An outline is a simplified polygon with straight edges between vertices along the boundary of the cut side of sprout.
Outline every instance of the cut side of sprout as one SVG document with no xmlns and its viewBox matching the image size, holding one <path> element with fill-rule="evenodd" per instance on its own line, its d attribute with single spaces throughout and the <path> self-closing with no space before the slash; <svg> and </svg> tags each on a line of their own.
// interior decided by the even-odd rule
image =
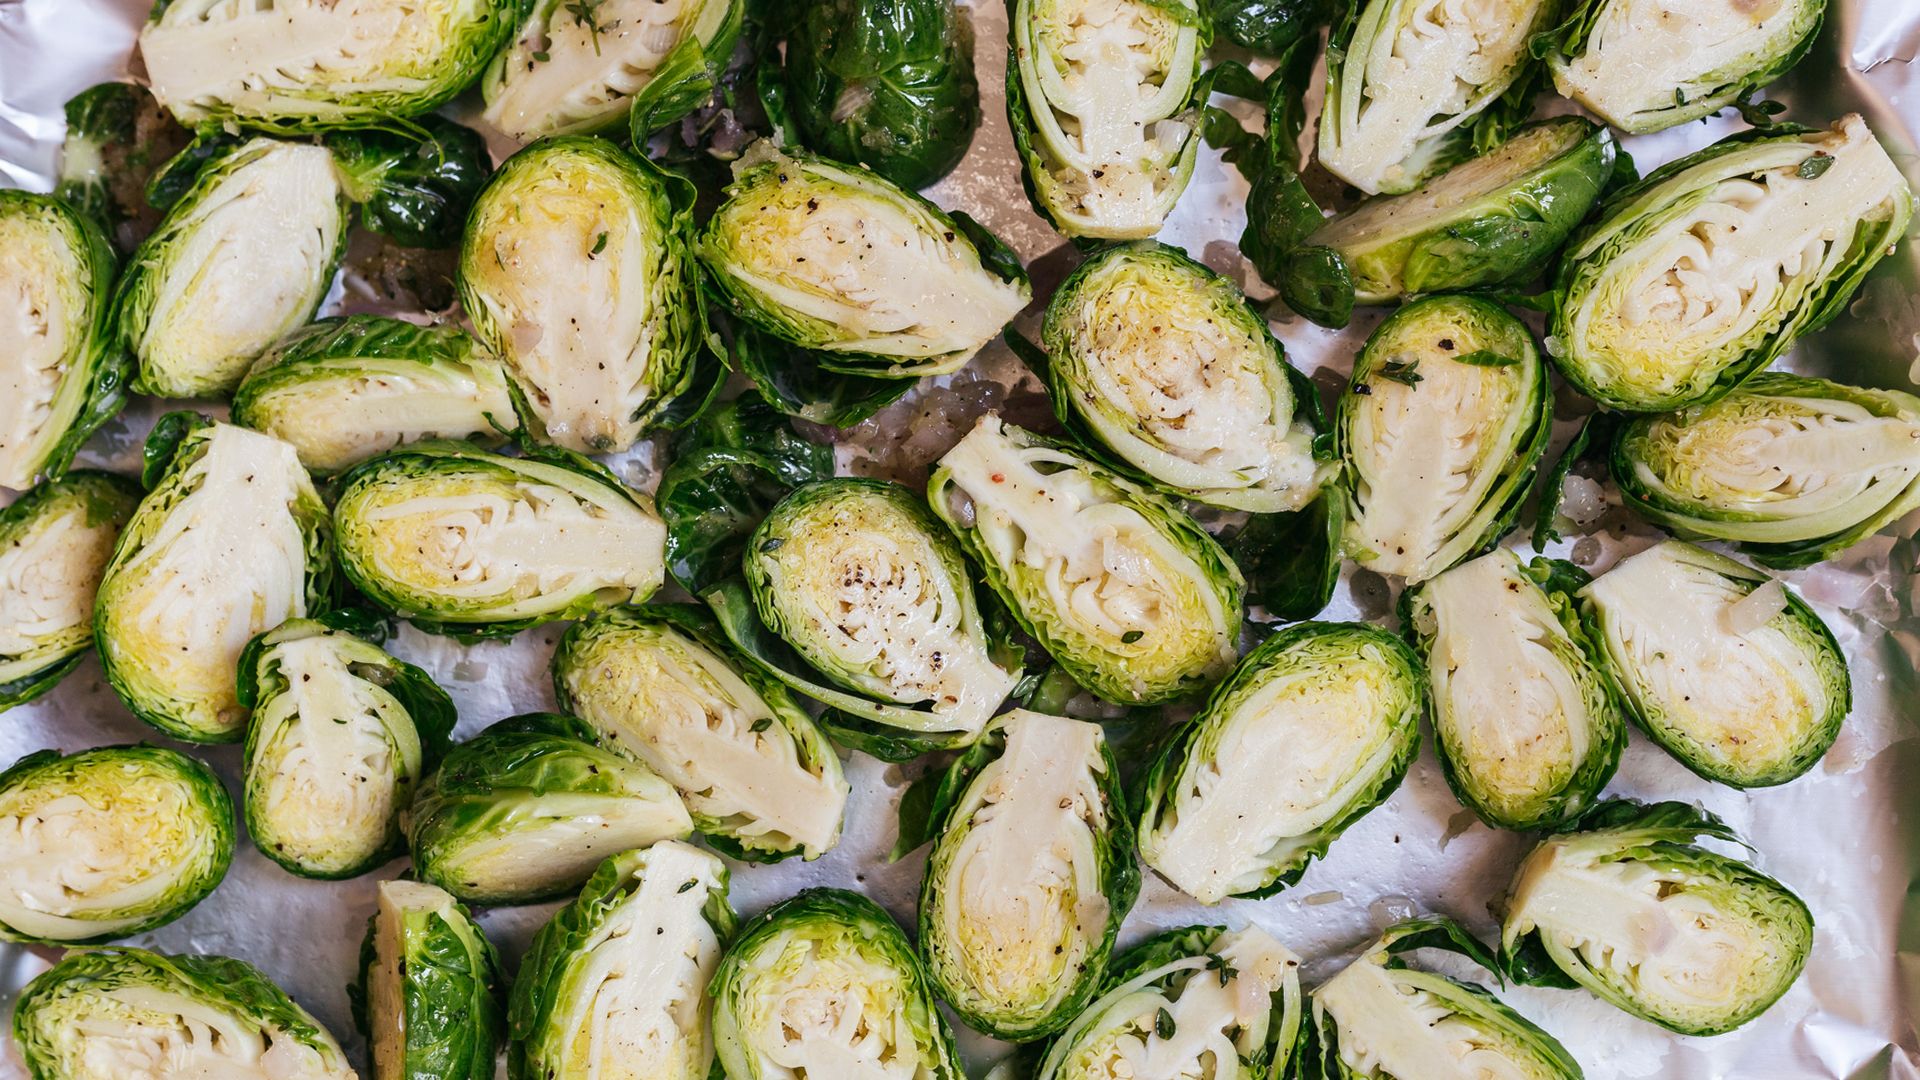
<svg viewBox="0 0 1920 1080">
<path fill-rule="evenodd" d="M 94 598 L 103 573 L 112 555 L 120 531 L 138 496 L 131 491 L 115 491 L 101 474 L 69 473 L 65 480 L 52 483 L 40 508 L 19 522 L 0 521 L 0 689 L 26 679 L 85 650 L 92 643 Z M 94 499 L 122 502 L 119 512 L 107 512 Z M 95 495 L 97 479 L 109 487 Z"/>
</svg>

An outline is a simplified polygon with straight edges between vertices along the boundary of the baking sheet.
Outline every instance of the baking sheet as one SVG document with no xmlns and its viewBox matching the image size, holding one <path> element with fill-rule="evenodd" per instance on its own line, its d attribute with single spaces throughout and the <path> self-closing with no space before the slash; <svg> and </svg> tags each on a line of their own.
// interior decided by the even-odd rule
<svg viewBox="0 0 1920 1080">
<path fill-rule="evenodd" d="M 1746 794 L 1699 780 L 1635 732 L 1611 793 L 1701 802 L 1756 844 L 1759 864 L 1801 893 L 1816 915 L 1816 944 L 1804 977 L 1762 1020 L 1715 1039 L 1674 1037 L 1580 992 L 1510 989 L 1504 998 L 1560 1038 L 1592 1077 L 1920 1079 L 1914 1008 L 1920 993 L 1920 812 L 1909 786 L 1920 772 L 1920 743 L 1912 740 L 1920 694 L 1920 613 L 1914 609 L 1915 519 L 1831 564 L 1785 575 L 1832 625 L 1854 667 L 1856 706 L 1838 745 L 1812 773 L 1784 787 Z M 1200 907 L 1150 875 L 1122 936 L 1122 946 L 1163 928 L 1199 921 L 1260 924 L 1307 958 L 1309 981 L 1329 973 L 1382 925 L 1419 908 L 1456 915 L 1483 935 L 1528 837 L 1489 830 L 1458 806 L 1443 782 L 1429 743 L 1398 793 L 1348 831 L 1298 885 L 1271 899 Z M 181 921 L 131 941 L 166 951 L 229 953 L 259 965 L 360 1055 L 344 992 L 378 879 L 401 873 L 404 860 L 355 881 L 322 884 L 289 876 L 242 840 L 225 884 Z M 48 189 L 67 96 L 124 71 L 146 0 L 0 0 L 0 184 Z M 1915 136 L 1920 127 L 1920 0 L 1838 0 L 1815 53 L 1769 95 L 1789 103 L 1788 119 L 1823 125 L 1847 110 L 1862 111 L 1916 181 Z M 922 766 L 890 766 L 853 754 L 847 769 L 854 793 L 841 846 L 815 863 L 734 867 L 733 903 L 746 915 L 812 884 L 864 890 L 910 926 L 925 853 L 887 865 L 897 794 Z M 1008 240 L 1030 264 L 1043 299 L 1075 261 L 1070 249 L 1028 210 L 1001 105 L 1005 12 L 985 0 L 974 11 L 986 119 L 965 163 L 929 193 L 943 205 L 967 210 Z M 1012 358 L 996 345 L 959 376 L 931 382 L 885 417 L 842 437 L 842 470 L 915 478 L 983 406 L 1031 421 L 1045 407 Z M 1910 243 L 1868 280 L 1846 320 L 1803 344 L 1781 367 L 1872 385 L 1907 387 L 1920 378 L 1920 246 Z M 462 738 L 504 715 L 553 706 L 546 664 L 562 628 L 549 625 L 505 643 L 465 646 L 403 627 L 388 647 L 434 674 L 458 704 Z M 126 713 L 90 658 L 49 697 L 0 716 L 0 764 L 44 747 L 66 751 L 160 737 Z M 1270 295 L 1246 270 L 1233 243 L 1243 227 L 1244 182 L 1205 151 L 1192 184 L 1161 237 L 1244 283 L 1257 298 Z M 1335 334 L 1277 312 L 1275 328 L 1296 364 L 1336 387 L 1377 315 Z M 1591 537 L 1554 547 L 1597 572 L 1656 536 L 1616 507 Z M 1394 588 L 1381 576 L 1349 567 L 1325 618 L 1390 621 Z M 107 426 L 86 450 L 87 462 L 134 472 L 139 440 L 160 408 L 148 401 Z M 1625 142 L 1644 170 L 1739 128 L 1738 121 L 1719 119 Z M 481 922 L 512 963 L 557 904 L 484 912 Z M 0 945 L 0 1012 L 57 951 Z M 631 484 L 652 488 L 656 453 L 646 445 L 612 463 Z M 239 747 L 194 748 L 237 789 Z M 999 1045 L 957 1027 L 976 1072 L 1001 1052 Z M 1562 393 L 1560 437 L 1571 431 L 1579 403 Z M 904 442 L 888 433 L 919 413 L 929 415 Z M 25 1076 L 9 1046 L 0 1080 Z"/>
</svg>

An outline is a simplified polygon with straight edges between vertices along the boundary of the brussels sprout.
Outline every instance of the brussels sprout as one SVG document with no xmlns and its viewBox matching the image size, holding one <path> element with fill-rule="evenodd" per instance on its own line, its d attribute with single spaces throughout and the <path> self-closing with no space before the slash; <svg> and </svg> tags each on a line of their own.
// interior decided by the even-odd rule
<svg viewBox="0 0 1920 1080">
<path fill-rule="evenodd" d="M 662 841 L 648 848 L 613 856 L 602 863 L 575 898 L 535 935 L 514 986 L 510 1015 L 512 1039 L 508 1072 L 514 1080 L 544 1080 L 551 1077 L 629 1076 L 651 1080 L 706 1080 L 715 1071 L 708 985 L 735 930 L 735 916 L 727 900 L 729 873 L 719 858 L 676 841 Z"/>
<path fill-rule="evenodd" d="M 399 446 L 436 438 L 466 438 L 495 443 L 517 423 L 501 364 L 456 325 L 420 326 L 398 319 L 369 315 L 322 319 L 285 337 L 258 360 L 233 395 L 232 421 L 275 436 L 295 446 L 303 465 L 317 476 L 330 476 Z"/>
<path fill-rule="evenodd" d="M 0 940 L 63 944 L 104 943 L 175 921 L 214 890 L 226 873 L 235 847 L 233 805 L 222 783 L 205 765 L 173 750 L 139 744 L 95 749 L 63 757 L 51 750 L 29 754 L 0 774 Z"/>
<path fill-rule="evenodd" d="M 544 440 L 582 452 L 622 451 L 632 446 L 665 405 L 689 387 L 701 334 L 694 269 L 688 253 L 691 195 L 684 184 L 603 139 L 577 136 L 543 140 L 522 150 L 504 163 L 475 202 L 461 250 L 458 283 L 462 301 L 481 339 L 504 359 Z"/>
<path fill-rule="evenodd" d="M 357 1023 L 368 1039 L 375 1080 L 406 1080 L 417 1077 L 439 1080 L 494 1080 L 496 1051 L 504 1035 L 503 980 L 495 950 L 466 909 L 442 889 L 412 881 L 400 880 L 379 883 L 376 913 L 370 920 L 360 955 L 359 983 L 349 987 Z"/>
<path fill-rule="evenodd" d="M 976 748 L 953 764 L 941 788 L 952 800 L 936 811 L 940 831 L 929 858 L 919 902 L 920 941 L 929 977 L 937 991 L 969 1025 L 1000 1038 L 1024 1043 L 1063 1030 L 1100 989 L 1116 934 L 1137 894 L 1140 882 L 1118 768 L 1097 724 L 1017 710 L 1000 719 Z"/>
<path fill-rule="evenodd" d="M 816 1076 L 847 1080 L 912 1077 L 916 1080 L 964 1080 L 965 1072 L 925 976 L 904 934 L 882 908 L 855 892 L 814 888 L 778 904 L 747 923 L 723 957 L 711 985 L 714 1036 L 720 1062 L 729 1080 L 771 1080 L 793 1076 Z"/>
<path fill-rule="evenodd" d="M 511 0 L 285 0 L 269 5 L 223 3 L 219 0 L 158 0 L 138 40 L 154 95 L 186 126 L 239 125 L 292 135 L 337 126 L 382 126 L 432 111 L 470 84 L 512 31 Z"/>
<path fill-rule="evenodd" d="M 408 131 L 355 130 L 332 133 L 325 141 L 341 171 L 349 195 L 360 207 L 361 225 L 406 247 L 445 248 L 458 244 L 469 209 L 491 170 L 491 157 L 482 134 L 439 116 L 426 116 L 410 122 Z"/>
<path fill-rule="evenodd" d="M 1829 559 L 1920 507 L 1920 398 L 1898 391 L 1858 388 L 1774 371 L 1753 376 L 1719 401 L 1663 415 L 1636 418 L 1618 432 L 1611 453 L 1612 472 L 1629 507 L 1684 536 L 1733 540 L 1764 565 L 1790 569 Z"/>
<path fill-rule="evenodd" d="M 392 657 L 375 644 L 349 632 L 346 618 L 292 619 L 249 642 L 239 662 L 239 702 L 252 711 L 244 753 L 244 805 L 249 833 L 258 850 L 296 875 L 329 879 L 357 876 L 404 851 L 399 818 L 419 782 L 445 752 L 456 717 L 452 701 L 422 670 Z"/>
<path fill-rule="evenodd" d="M 0 487 L 26 489 L 40 476 L 59 477 L 91 433 L 122 408 L 129 363 L 115 346 L 110 296 L 115 270 L 114 255 L 106 237 L 91 219 L 57 198 L 13 190 L 0 190 L 0 328 L 0 383 L 9 390 L 0 401 Z"/>
<path fill-rule="evenodd" d="M 1813 610 L 1768 575 L 1681 541 L 1667 541 L 1623 561 L 1580 593 L 1590 636 L 1600 643 L 1631 713 L 1650 736 L 1689 769 L 1707 779 L 1742 788 L 1781 785 L 1807 772 L 1834 742 L 1851 707 L 1851 684 L 1846 660 L 1830 630 Z"/>
<path fill-rule="evenodd" d="M 1022 0 L 1010 5 L 1010 49 L 1006 92 L 1009 116 L 1028 191 L 1037 210 L 1069 238 L 1140 239 L 1156 234 L 1191 179 L 1200 143 L 1201 68 L 1210 35 L 1197 0 Z"/>
<path fill-rule="evenodd" d="M 1746 863 L 1694 845 L 1701 836 L 1740 844 L 1738 836 L 1715 816 L 1695 806 L 1673 802 L 1645 805 L 1616 799 L 1599 805 L 1570 829 L 1545 840 L 1524 859 L 1512 884 L 1501 940 L 1503 958 L 1516 979 L 1538 985 L 1580 986 L 1630 1014 L 1686 1035 L 1717 1035 L 1732 1031 L 1766 1011 L 1797 980 L 1812 947 L 1813 919 L 1805 904 L 1786 887 Z"/>
<path fill-rule="evenodd" d="M 1171 501 L 1087 460 L 1063 444 L 1041 438 L 988 414 L 942 459 L 929 484 L 928 501 L 984 570 L 984 576 L 1018 621 L 1080 685 L 1115 703 L 1150 704 L 1186 697 L 1218 680 L 1234 662 L 1241 621 L 1245 581 L 1219 544 Z"/>
<path fill-rule="evenodd" d="M 691 818 L 673 787 L 643 765 L 593 744 L 594 732 L 575 718 L 553 714 L 533 714 L 501 721 L 453 749 L 419 789 L 406 818 L 415 869 L 420 878 L 471 904 L 520 904 L 551 898 L 576 890 L 608 854 L 692 834 Z"/>
<path fill-rule="evenodd" d="M 1742 0 L 1701 0 L 1676 7 L 1662 0 L 1581 0 L 1542 46 L 1557 89 L 1622 131 L 1637 134 L 1658 131 L 1716 113 L 1786 73 L 1809 51 L 1823 22 L 1828 0 L 1784 0 L 1758 5 Z"/>
<path fill-rule="evenodd" d="M 1603 128 L 1578 117 L 1559 117 L 1524 128 L 1498 147 L 1449 169 L 1411 193 L 1373 198 L 1330 220 L 1305 239 L 1306 250 L 1278 283 L 1290 306 L 1309 311 L 1313 302 L 1301 296 L 1301 288 L 1326 289 L 1327 283 L 1308 270 L 1317 249 L 1331 249 L 1351 283 L 1354 301 L 1373 305 L 1391 303 L 1409 295 L 1529 282 L 1540 274 L 1593 207 L 1613 174 L 1617 149 L 1611 135 Z"/>
<path fill-rule="evenodd" d="M 118 536 L 140 499 L 140 488 L 130 480 L 94 470 L 75 470 L 58 480 L 43 482 L 0 511 L 0 711 L 33 699 L 48 691 L 77 666 L 92 640 L 94 597 Z"/>
<path fill-rule="evenodd" d="M 1552 422 L 1546 366 L 1524 324 L 1497 305 L 1468 296 L 1439 296 L 1405 305 L 1378 327 L 1355 362 L 1351 382 L 1338 407 L 1337 434 L 1352 483 L 1345 540 L 1349 554 L 1373 570 L 1420 582 L 1493 545 L 1511 526 L 1529 492 L 1533 475 L 1550 439 Z"/>
<path fill-rule="evenodd" d="M 1606 406 L 1629 412 L 1657 412 L 1711 401 L 1773 361 L 1801 334 L 1818 329 L 1844 310 L 1863 277 L 1902 238 L 1913 211 L 1913 192 L 1894 163 L 1858 115 L 1849 115 L 1824 132 L 1791 127 L 1742 133 L 1661 168 L 1611 202 L 1602 219 L 1576 239 L 1560 269 L 1550 339 L 1555 362 L 1570 383 Z"/>
<path fill-rule="evenodd" d="M 795 854 L 814 859 L 837 844 L 849 788 L 835 751 L 787 688 L 731 648 L 710 616 L 694 606 L 669 606 L 609 609 L 574 624 L 563 637 L 551 663 L 559 705 L 595 729 L 603 746 L 646 764 L 679 789 L 696 827 L 712 845 L 734 858 L 772 862 Z"/>
<path fill-rule="evenodd" d="M 1419 719 L 1425 707 L 1425 680 L 1419 659 L 1403 641 L 1378 628 L 1356 623 L 1306 623 L 1292 625 L 1263 641 L 1174 735 L 1147 775 L 1139 834 L 1142 860 L 1179 889 L 1209 905 L 1229 897 L 1264 898 L 1294 883 L 1348 826 L 1387 798 L 1402 780 L 1419 747 Z"/>
<path fill-rule="evenodd" d="M 701 232 L 695 247 L 713 282 L 741 317 L 778 338 L 821 352 L 820 364 L 830 370 L 905 378 L 956 371 L 1027 305 L 1032 290 L 1015 254 L 965 215 L 951 214 L 863 169 L 839 165 L 810 155 L 788 155 L 762 141 L 738 162 L 726 199 Z"/>
<path fill-rule="evenodd" d="M 217 1076 L 227 1080 L 354 1080 L 356 1075 L 331 1034 L 251 964 L 222 956 L 170 956 L 135 948 L 114 947 L 73 952 L 29 983 L 14 1009 L 13 1036 L 32 1080 L 97 1080 L 144 1076 Z"/>
<path fill-rule="evenodd" d="M 345 244 L 350 206 L 332 155 L 323 147 L 256 138 L 224 151 L 201 168 L 190 187 L 131 258 L 115 302 L 120 335 L 140 366 L 132 388 L 155 397 L 198 398 L 225 396 L 237 386 L 249 365 L 280 337 L 309 320 L 326 294 Z"/>
<path fill-rule="evenodd" d="M 1068 422 L 1080 424 L 1121 460 L 1173 494 L 1209 504 L 1258 512 L 1294 511 L 1311 501 L 1332 470 L 1313 454 L 1315 432 L 1297 395 L 1282 349 L 1261 317 L 1231 283 L 1174 248 L 1142 241 L 1097 253 L 1067 278 L 1049 303 L 1042 337 L 1047 351 L 1045 374 L 1054 402 Z"/>
<path fill-rule="evenodd" d="M 1527 831 L 1571 819 L 1587 809 L 1614 772 L 1626 741 L 1626 722 L 1598 647 L 1579 619 L 1573 593 L 1591 580 L 1571 563 L 1539 558 L 1526 565 L 1511 550 L 1497 550 L 1447 571 L 1403 593 L 1403 618 L 1425 663 L 1437 751 L 1447 779 L 1460 801 L 1493 827 Z"/>
<path fill-rule="evenodd" d="M 191 140 L 191 135 L 163 111 L 145 87 L 127 82 L 107 82 L 90 87 L 65 103 L 67 129 L 60 151 L 54 196 L 87 213 L 103 228 L 117 251 L 125 255 L 150 230 L 158 216 L 146 199 L 144 188 L 150 178 Z"/>
<path fill-rule="evenodd" d="M 1319 161 L 1327 170 L 1368 194 L 1406 192 L 1500 138 L 1510 124 L 1530 113 L 1534 62 L 1529 51 L 1531 37 L 1554 26 L 1559 0 L 1502 0 L 1470 5 L 1441 4 L 1426 0 L 1367 0 L 1347 3 L 1347 12 L 1335 25 L 1327 51 L 1328 86 L 1318 132 Z"/>
<path fill-rule="evenodd" d="M 1222 37 L 1254 52 L 1275 57 L 1284 56 L 1295 44 L 1316 34 L 1319 28 L 1329 21 L 1333 6 L 1332 0 L 1208 0 L 1208 14 L 1215 31 Z"/>
<path fill-rule="evenodd" d="M 102 578 L 94 609 L 94 635 L 107 680 L 132 712 L 167 735 L 193 742 L 238 742 L 245 736 L 246 714 L 237 694 L 237 663 L 247 640 L 283 621 L 325 609 L 334 585 L 329 513 L 288 443 L 225 423 L 207 423 L 188 412 L 164 417 L 148 443 L 150 491 L 125 527 Z"/>
<path fill-rule="evenodd" d="M 725 324 L 721 331 L 730 339 L 727 355 L 733 367 L 749 377 L 766 402 L 782 412 L 826 427 L 852 428 L 906 395 L 916 384 L 914 380 L 849 374 L 828 369 L 832 357 L 780 339 L 717 312 L 709 312 L 716 324 Z"/>
<path fill-rule="evenodd" d="M 971 24 L 965 14 L 956 13 L 954 0 L 823 0 L 807 5 L 792 17 L 786 44 L 786 100 L 806 146 L 837 160 L 865 165 L 887 180 L 909 190 L 926 187 L 950 172 L 965 155 L 981 115 L 973 62 Z"/>
<path fill-rule="evenodd" d="M 1291 1076 L 1300 1037 L 1304 1034 L 1298 957 L 1256 926 L 1233 932 L 1217 926 L 1193 926 L 1162 932 L 1117 959 L 1103 993 L 1049 1046 L 1034 1080 L 1112 1080 L 1119 1077 L 1190 1077 L 1208 1080 L 1265 1080 Z"/>
<path fill-rule="evenodd" d="M 742 26 L 746 0 L 606 0 L 590 4 L 532 0 L 521 5 L 524 15 L 513 40 L 490 61 L 480 86 L 486 105 L 483 118 L 494 127 L 518 139 L 599 131 L 625 124 L 630 115 L 643 124 L 636 135 L 636 144 L 656 128 L 673 122 L 707 101 L 715 89 L 718 70 L 727 63 Z"/>
<path fill-rule="evenodd" d="M 503 636 L 546 621 L 578 617 L 603 606 L 645 600 L 664 582 L 664 528 L 646 497 L 623 486 L 608 470 L 584 458 L 553 449 L 514 459 L 481 451 L 462 443 L 420 443 L 359 465 L 345 475 L 335 511 L 339 556 L 346 575 L 364 595 L 428 631 Z"/>
<path fill-rule="evenodd" d="M 1499 971 L 1483 946 L 1450 920 L 1431 916 L 1389 926 L 1379 941 L 1338 974 L 1316 988 L 1311 997 L 1315 1059 L 1305 1066 L 1328 1080 L 1427 1080 L 1496 1077 L 1506 1080 L 1582 1080 L 1583 1070 L 1556 1039 L 1478 986 L 1409 966 L 1403 954 L 1428 947 L 1458 953 L 1493 971 Z"/>
</svg>

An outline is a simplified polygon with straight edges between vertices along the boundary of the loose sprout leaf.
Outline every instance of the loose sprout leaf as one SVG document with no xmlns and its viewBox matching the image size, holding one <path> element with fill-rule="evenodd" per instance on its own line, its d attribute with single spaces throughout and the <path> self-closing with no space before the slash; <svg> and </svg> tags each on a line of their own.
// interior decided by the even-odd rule
<svg viewBox="0 0 1920 1080">
<path fill-rule="evenodd" d="M 1618 423 L 1618 414 L 1597 411 L 1583 421 L 1547 476 L 1541 490 L 1531 540 L 1534 551 L 1541 552 L 1550 544 L 1565 538 L 1560 532 L 1559 511 L 1565 499 L 1567 479 L 1582 462 L 1590 460 L 1592 454 L 1609 446 Z"/>
<path fill-rule="evenodd" d="M 471 205 L 492 167 L 485 141 L 479 133 L 438 116 L 425 116 L 415 121 L 420 131 L 392 132 L 370 129 L 331 133 L 326 141 L 342 171 L 350 178 L 349 194 L 360 207 L 360 224 L 407 247 L 447 248 L 457 245 Z"/>
</svg>

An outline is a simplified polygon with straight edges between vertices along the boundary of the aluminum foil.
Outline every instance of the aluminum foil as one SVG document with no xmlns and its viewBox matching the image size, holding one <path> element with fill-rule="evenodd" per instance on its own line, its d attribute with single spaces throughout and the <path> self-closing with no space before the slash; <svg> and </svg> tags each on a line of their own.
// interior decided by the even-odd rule
<svg viewBox="0 0 1920 1080">
<path fill-rule="evenodd" d="M 1724 817 L 1756 846 L 1758 864 L 1803 895 L 1817 918 L 1816 944 L 1804 977 L 1768 1014 L 1739 1032 L 1713 1039 L 1675 1037 L 1580 992 L 1507 989 L 1504 998 L 1561 1039 L 1593 1078 L 1920 1078 L 1920 898 L 1920 808 L 1907 785 L 1920 773 L 1920 743 L 1912 740 L 1920 699 L 1920 616 L 1915 603 L 1915 519 L 1832 562 L 1785 576 L 1832 626 L 1851 660 L 1857 701 L 1840 742 L 1811 774 L 1781 788 L 1745 793 L 1701 781 L 1636 733 L 1610 791 L 1627 796 L 1696 801 Z M 1271 899 L 1202 907 L 1151 876 L 1122 933 L 1122 946 L 1163 928 L 1201 921 L 1260 924 L 1310 960 L 1308 982 L 1330 973 L 1386 923 L 1420 909 L 1451 913 L 1485 935 L 1528 837 L 1486 829 L 1448 793 L 1429 743 L 1398 793 L 1348 831 L 1298 885 Z M 318 883 L 289 876 L 243 841 L 224 885 L 179 922 L 132 940 L 165 951 L 229 953 L 259 965 L 359 1054 L 344 995 L 378 880 L 404 871 L 404 861 L 352 882 Z M 147 0 L 0 0 L 0 183 L 46 190 L 62 132 L 61 103 L 82 87 L 124 74 Z M 1769 95 L 1789 104 L 1788 119 L 1817 124 L 1859 110 L 1920 184 L 1920 0 L 1837 0 L 1817 50 Z M 922 766 L 893 767 L 854 754 L 846 767 L 854 790 L 842 844 L 816 863 L 734 867 L 734 903 L 746 914 L 813 884 L 864 890 L 911 927 L 925 852 L 888 864 L 898 793 Z M 965 163 L 930 193 L 941 204 L 967 210 L 1007 239 L 1033 267 L 1038 295 L 1047 295 L 1076 257 L 1026 206 L 1002 106 L 1005 18 L 999 3 L 982 0 L 974 11 L 986 120 Z M 842 469 L 916 479 L 977 410 L 994 406 L 1028 418 L 1044 410 L 1017 364 L 996 347 L 958 376 L 936 381 L 841 441 Z M 1857 383 L 1908 388 L 1920 378 L 1920 244 L 1909 243 L 1865 284 L 1848 319 L 1805 342 L 1780 366 Z M 504 715 L 553 706 L 546 665 L 561 629 L 546 626 L 504 643 L 465 646 L 404 627 L 389 647 L 434 674 L 458 703 L 462 738 Z M 123 709 L 90 658 L 50 696 L 0 717 L 0 763 L 48 746 L 67 751 L 158 737 Z M 1266 297 L 1232 245 L 1244 225 L 1245 183 L 1209 152 L 1162 236 Z M 1334 334 L 1275 310 L 1275 328 L 1295 363 L 1336 388 L 1376 317 Z M 1607 506 L 1582 537 L 1553 549 L 1598 572 L 1654 539 L 1606 490 Z M 1381 576 L 1349 567 L 1325 618 L 1391 620 L 1394 586 Z M 160 408 L 149 401 L 108 426 L 86 451 L 91 463 L 133 471 L 139 440 Z M 1644 169 L 1706 144 L 1741 125 L 1719 118 L 1624 143 Z M 481 922 L 512 963 L 557 904 L 483 912 Z M 0 1011 L 56 952 L 0 945 Z M 635 486 L 653 486 L 655 449 L 646 445 L 612 463 Z M 961 1028 L 964 1050 L 977 1072 L 1004 1049 Z M 197 748 L 237 789 L 238 747 Z M 1562 393 L 1560 436 L 1565 439 L 1584 405 Z M 0 1080 L 25 1076 L 9 1046 Z M 353 304 L 355 289 L 338 287 L 330 305 Z"/>
</svg>

